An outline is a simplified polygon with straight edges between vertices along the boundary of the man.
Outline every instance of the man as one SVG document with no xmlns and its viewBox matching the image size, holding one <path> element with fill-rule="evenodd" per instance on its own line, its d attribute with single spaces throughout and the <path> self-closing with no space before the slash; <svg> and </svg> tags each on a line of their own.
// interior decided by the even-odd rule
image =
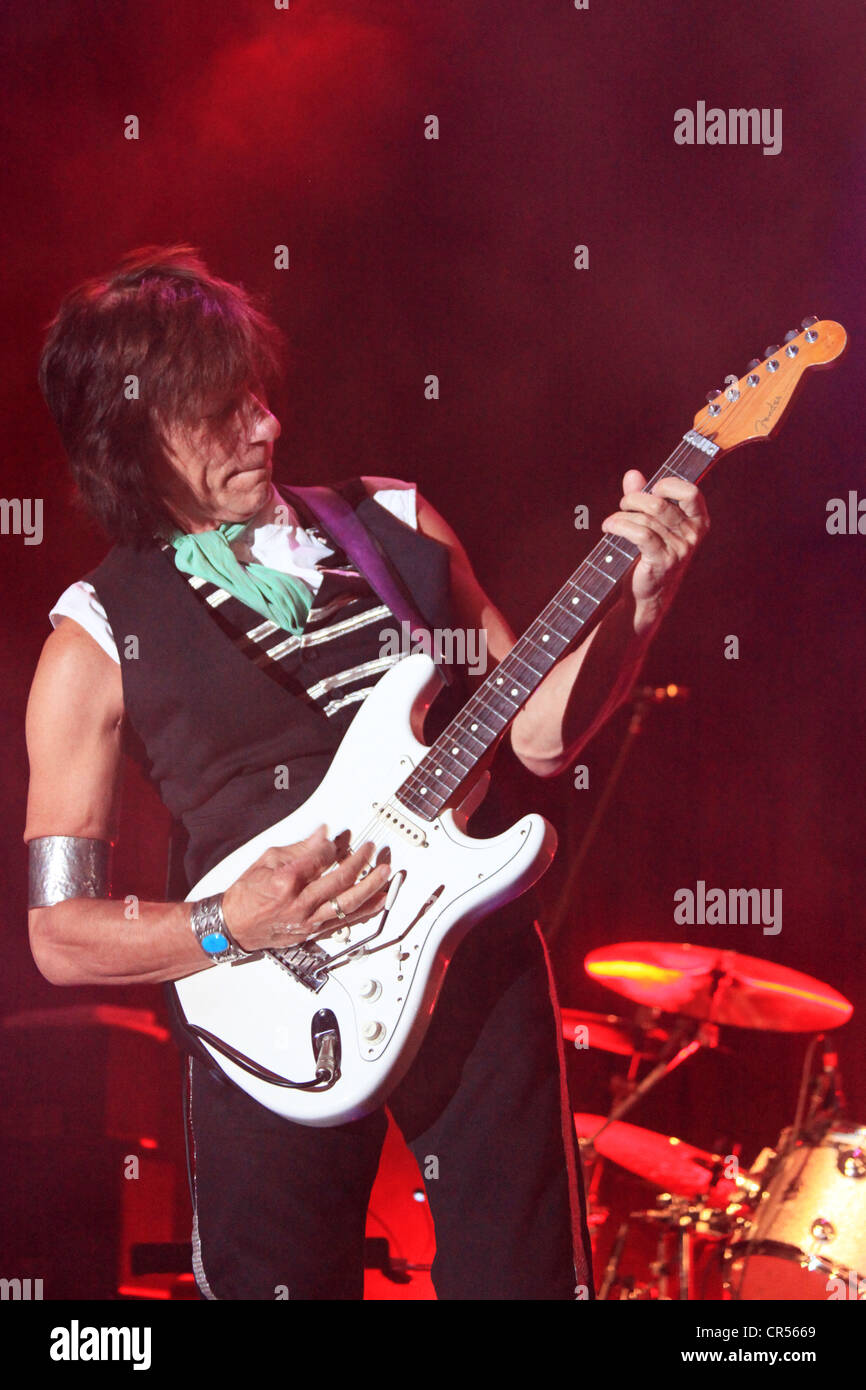
<svg viewBox="0 0 866 1390">
<path fill-rule="evenodd" d="M 39 374 L 84 504 L 116 544 L 93 574 L 61 596 L 34 680 L 26 719 L 31 780 L 25 836 L 31 852 L 30 944 L 41 972 L 56 984 L 172 982 L 241 953 L 303 941 L 315 928 L 376 911 L 388 890 L 388 862 L 374 863 L 371 840 L 341 860 L 325 826 L 300 843 L 269 850 L 222 894 L 200 902 L 140 902 L 135 921 L 107 893 L 123 749 L 138 755 L 189 841 L 184 864 L 188 886 L 235 848 L 303 803 L 321 779 L 362 700 L 395 657 L 382 658 L 383 605 L 367 580 L 290 489 L 272 486 L 272 452 L 280 427 L 267 405 L 267 389 L 280 370 L 279 335 L 245 292 L 213 277 L 189 247 L 149 248 L 130 254 L 112 274 L 68 294 L 49 332 Z M 589 1295 L 591 1276 L 579 1174 L 545 949 L 519 900 L 475 927 L 457 951 L 425 1042 L 387 1105 L 421 1164 L 434 1154 L 439 1175 L 427 1184 L 437 1237 L 435 1288 L 444 1299 L 568 1299 Z M 334 1128 L 310 1128 L 278 1118 L 230 1083 L 189 1035 L 187 1117 L 191 1156 L 194 1267 L 199 1290 L 207 1298 L 347 1299 L 362 1296 L 364 1218 L 386 1125 L 382 1110 Z M 708 524 L 698 489 L 673 477 L 644 494 L 645 478 L 629 471 L 620 508 L 603 526 L 641 549 L 626 595 L 587 639 L 558 661 L 512 722 L 510 747 L 526 768 L 542 778 L 560 773 L 629 691 L 654 633 Z M 448 523 L 402 479 L 363 477 L 339 486 L 431 625 L 481 632 L 494 665 L 510 650 L 516 636 L 478 584 L 465 550 Z M 465 670 L 451 689 L 461 702 L 470 686 Z"/>
</svg>

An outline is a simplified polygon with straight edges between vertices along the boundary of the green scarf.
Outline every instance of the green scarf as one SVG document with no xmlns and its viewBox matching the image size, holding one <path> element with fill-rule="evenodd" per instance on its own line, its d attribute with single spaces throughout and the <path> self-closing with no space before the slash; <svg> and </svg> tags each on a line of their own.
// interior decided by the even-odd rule
<svg viewBox="0 0 866 1390">
<path fill-rule="evenodd" d="M 296 636 L 302 633 L 313 599 L 309 587 L 301 580 L 256 562 L 242 564 L 233 553 L 230 543 L 246 529 L 246 523 L 223 523 L 215 530 L 192 534 L 176 533 L 168 538 L 175 551 L 175 564 L 180 571 L 197 576 L 226 590 L 255 611 Z"/>
</svg>

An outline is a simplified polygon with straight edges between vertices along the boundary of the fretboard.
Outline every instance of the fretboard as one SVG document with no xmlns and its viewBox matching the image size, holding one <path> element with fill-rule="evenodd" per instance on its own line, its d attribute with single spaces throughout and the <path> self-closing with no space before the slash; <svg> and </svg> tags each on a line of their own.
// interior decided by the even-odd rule
<svg viewBox="0 0 866 1390">
<path fill-rule="evenodd" d="M 432 820 L 450 802 L 473 769 L 501 735 L 557 661 L 578 636 L 584 637 L 612 604 L 621 585 L 640 555 L 637 546 L 623 538 L 606 533 L 434 742 L 419 764 L 395 792 L 400 803 L 425 820 Z M 644 490 L 649 492 L 659 479 L 674 476 L 695 484 L 709 470 L 719 446 L 690 430 L 659 471 L 648 482 Z"/>
</svg>

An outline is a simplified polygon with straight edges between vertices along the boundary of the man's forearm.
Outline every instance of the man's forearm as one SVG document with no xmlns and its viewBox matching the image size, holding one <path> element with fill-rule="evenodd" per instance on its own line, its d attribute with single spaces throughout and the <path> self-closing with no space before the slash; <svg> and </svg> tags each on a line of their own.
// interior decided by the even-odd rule
<svg viewBox="0 0 866 1390">
<path fill-rule="evenodd" d="M 636 622 L 634 601 L 629 596 L 618 601 L 590 635 L 573 651 L 560 659 L 540 684 L 513 723 L 511 739 L 516 756 L 537 776 L 554 776 L 569 766 L 580 750 L 624 701 L 634 684 L 660 620 L 645 614 Z"/>
<path fill-rule="evenodd" d="M 135 917 L 128 918 L 134 906 L 121 899 L 72 898 L 50 907 L 33 908 L 29 914 L 31 949 L 41 973 L 52 983 L 62 985 L 118 985 L 158 983 L 182 978 L 212 965 L 194 937 L 190 923 L 190 904 L 186 903 L 135 902 Z"/>
</svg>

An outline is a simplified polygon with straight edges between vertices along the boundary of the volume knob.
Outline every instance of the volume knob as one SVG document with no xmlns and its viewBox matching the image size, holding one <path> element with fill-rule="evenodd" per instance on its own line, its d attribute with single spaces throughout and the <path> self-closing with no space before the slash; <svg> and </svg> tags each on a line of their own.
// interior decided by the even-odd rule
<svg viewBox="0 0 866 1390">
<path fill-rule="evenodd" d="M 362 1032 L 363 1037 L 367 1040 L 373 1042 L 379 1041 L 385 1034 L 386 1030 L 384 1025 L 378 1021 L 370 1021 L 363 1025 Z"/>
<path fill-rule="evenodd" d="M 373 979 L 368 979 L 360 986 L 359 993 L 361 997 L 367 1000 L 375 1000 L 381 995 L 382 989 L 380 982 Z"/>
</svg>

